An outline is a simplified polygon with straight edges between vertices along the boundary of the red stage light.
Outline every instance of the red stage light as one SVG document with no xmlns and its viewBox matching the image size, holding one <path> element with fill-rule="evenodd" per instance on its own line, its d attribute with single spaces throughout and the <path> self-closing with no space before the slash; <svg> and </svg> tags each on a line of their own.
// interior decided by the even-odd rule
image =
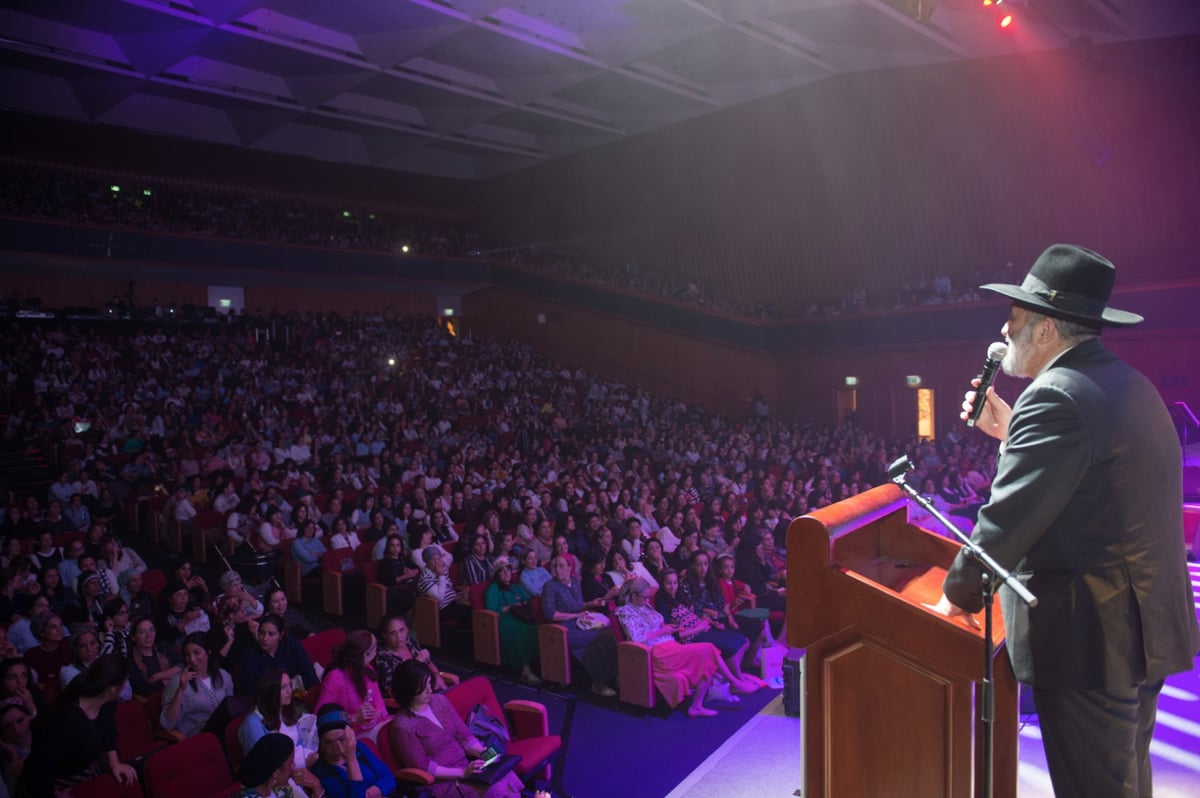
<svg viewBox="0 0 1200 798">
<path fill-rule="evenodd" d="M 1014 20 L 1013 16 L 1009 14 L 1002 17 L 999 24 L 1002 29 L 1006 29 L 1011 26 Z"/>
</svg>

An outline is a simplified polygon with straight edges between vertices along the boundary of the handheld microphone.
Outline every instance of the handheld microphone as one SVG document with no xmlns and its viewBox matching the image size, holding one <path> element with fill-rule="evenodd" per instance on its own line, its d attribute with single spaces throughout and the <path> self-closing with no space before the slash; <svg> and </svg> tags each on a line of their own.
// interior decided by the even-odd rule
<svg viewBox="0 0 1200 798">
<path fill-rule="evenodd" d="M 976 425 L 986 403 L 987 390 L 992 384 L 1003 359 L 1007 355 L 1008 347 L 1004 342 L 994 342 L 988 346 L 986 361 L 979 378 L 980 382 L 971 411 L 966 421 L 968 428 Z"/>
</svg>

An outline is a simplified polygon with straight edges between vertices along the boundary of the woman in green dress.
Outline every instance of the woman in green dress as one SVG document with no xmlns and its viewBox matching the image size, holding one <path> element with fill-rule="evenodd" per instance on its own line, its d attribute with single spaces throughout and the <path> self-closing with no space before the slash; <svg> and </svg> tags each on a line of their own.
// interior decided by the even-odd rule
<svg viewBox="0 0 1200 798">
<path fill-rule="evenodd" d="M 537 632 L 529 602 L 532 597 L 528 591 L 513 579 L 513 564 L 506 558 L 501 558 L 494 564 L 492 578 L 485 592 L 485 603 L 486 609 L 499 613 L 501 654 L 504 664 L 520 672 L 522 681 L 531 685 L 541 684 L 541 680 L 531 671 L 530 664 L 537 654 Z"/>
</svg>

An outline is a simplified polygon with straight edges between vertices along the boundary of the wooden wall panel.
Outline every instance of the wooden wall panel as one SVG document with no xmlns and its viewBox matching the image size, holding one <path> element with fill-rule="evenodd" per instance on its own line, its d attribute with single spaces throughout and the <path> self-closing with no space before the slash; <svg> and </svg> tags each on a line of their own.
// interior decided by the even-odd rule
<svg viewBox="0 0 1200 798">
<path fill-rule="evenodd" d="M 565 363 L 578 364 L 607 378 L 642 387 L 663 395 L 705 404 L 709 409 L 741 419 L 750 413 L 749 398 L 758 390 L 769 396 L 777 395 L 777 361 L 770 355 L 689 337 L 622 319 L 499 289 L 490 289 L 463 297 L 463 326 L 474 335 L 490 335 L 502 340 L 515 336 L 529 341 L 538 352 Z M 539 315 L 545 315 L 546 323 L 538 323 Z"/>
</svg>

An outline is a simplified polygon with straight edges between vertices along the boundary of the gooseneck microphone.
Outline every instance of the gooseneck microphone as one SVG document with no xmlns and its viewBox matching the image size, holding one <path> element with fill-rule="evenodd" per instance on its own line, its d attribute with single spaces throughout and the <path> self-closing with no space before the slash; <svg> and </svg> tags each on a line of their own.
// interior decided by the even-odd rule
<svg viewBox="0 0 1200 798">
<path fill-rule="evenodd" d="M 902 480 L 905 475 L 914 468 L 908 456 L 903 455 L 890 464 L 888 468 L 888 479 L 895 482 Z"/>
<path fill-rule="evenodd" d="M 976 391 L 976 397 L 973 403 L 972 409 L 966 421 L 967 427 L 975 427 L 986 403 L 986 396 L 988 388 L 992 385 L 998 370 L 1008 350 L 1008 346 L 1002 342 L 994 342 L 988 346 L 986 361 L 979 378 L 980 384 Z"/>
</svg>

